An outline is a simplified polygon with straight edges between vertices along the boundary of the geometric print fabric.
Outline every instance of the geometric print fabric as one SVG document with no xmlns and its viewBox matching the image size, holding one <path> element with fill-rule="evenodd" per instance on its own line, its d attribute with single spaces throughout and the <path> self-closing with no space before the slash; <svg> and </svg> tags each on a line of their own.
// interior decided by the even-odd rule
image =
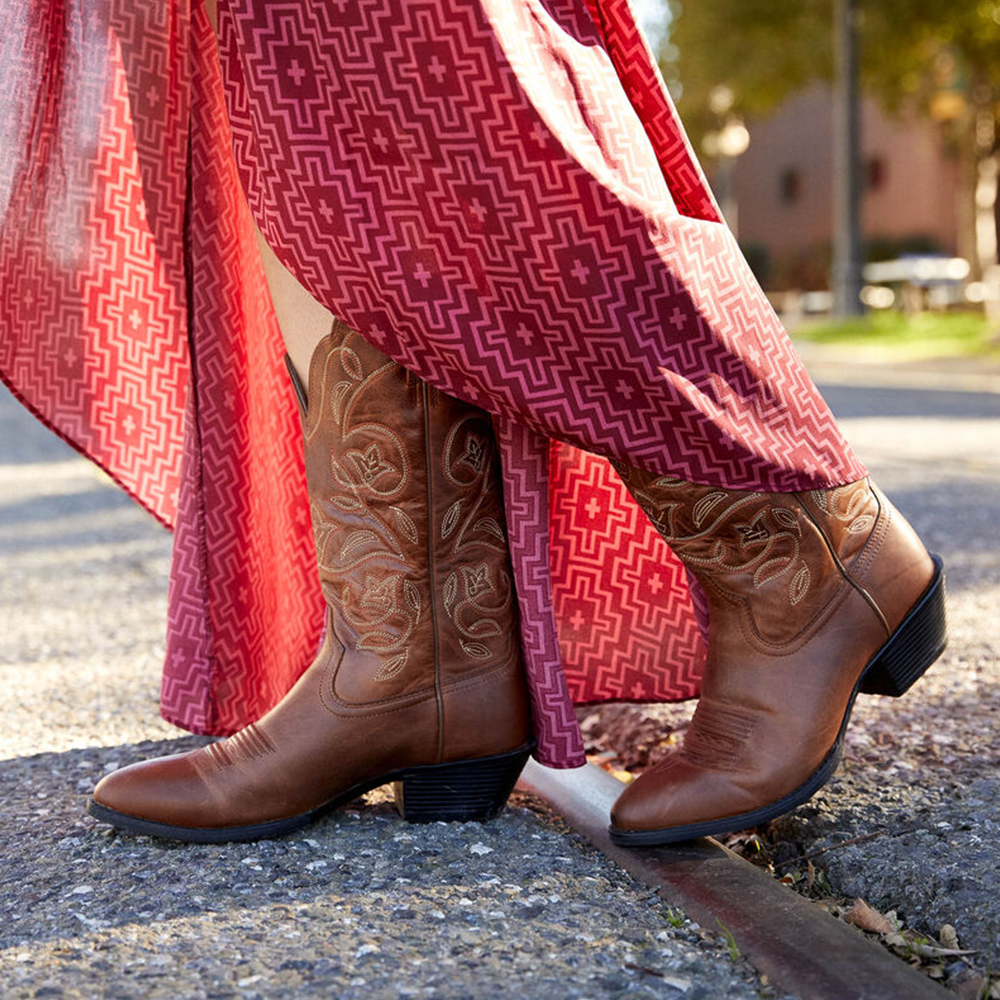
<svg viewBox="0 0 1000 1000">
<path fill-rule="evenodd" d="M 613 456 L 659 472 L 734 488 L 792 490 L 852 481 L 863 474 L 726 228 L 625 0 L 354 1 L 304 5 L 242 0 L 221 5 L 223 89 L 205 11 L 178 3 L 109 1 L 79 7 L 29 3 L 0 41 L 0 147 L 16 152 L 0 168 L 0 376 L 39 417 L 105 468 L 160 519 L 176 528 L 162 712 L 194 732 L 232 733 L 276 702 L 310 660 L 321 623 L 294 405 L 281 370 L 281 341 L 264 287 L 245 198 L 272 246 L 316 297 L 385 352 L 433 384 L 494 412 L 505 465 L 505 492 L 541 762 L 570 767 L 583 759 L 571 701 L 670 700 L 695 696 L 705 647 L 685 573 L 617 480 L 606 459 Z"/>
<path fill-rule="evenodd" d="M 736 489 L 793 490 L 855 480 L 863 474 L 718 211 L 626 2 L 418 0 L 292 5 L 264 0 L 225 0 L 220 6 L 221 55 L 236 160 L 255 220 L 282 261 L 323 304 L 390 356 L 442 390 L 491 411 L 498 418 L 526 654 L 542 760 L 580 759 L 576 723 L 564 711 L 571 680 L 575 697 L 681 697 L 694 691 L 700 643 L 685 579 L 656 544 L 673 588 L 647 559 L 645 576 L 620 571 L 640 551 L 631 538 L 559 495 L 564 479 L 538 474 L 552 441 L 591 455 L 567 460 L 595 488 L 611 474 L 598 463 L 614 457 L 659 473 Z M 588 605 L 612 616 L 586 640 L 573 627 L 587 585 L 595 589 Z M 632 631 L 613 615 L 625 588 L 638 616 Z M 610 533 L 597 567 L 584 539 Z M 614 499 L 631 523 L 642 516 L 620 490 Z M 555 577 L 540 553 L 557 562 Z"/>
</svg>

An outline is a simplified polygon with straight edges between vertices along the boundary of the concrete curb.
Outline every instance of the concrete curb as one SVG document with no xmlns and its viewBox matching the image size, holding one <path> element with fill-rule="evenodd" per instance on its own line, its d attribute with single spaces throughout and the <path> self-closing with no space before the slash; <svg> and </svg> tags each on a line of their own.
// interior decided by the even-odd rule
<svg viewBox="0 0 1000 1000">
<path fill-rule="evenodd" d="M 676 905 L 708 931 L 730 933 L 741 954 L 778 986 L 809 1000 L 942 1000 L 953 995 L 846 925 L 709 838 L 670 847 L 632 849 L 615 846 L 607 833 L 609 811 L 622 786 L 617 779 L 594 765 L 574 770 L 550 770 L 530 759 L 518 784 L 542 798 L 578 832 L 644 884 L 657 889 L 666 902 Z"/>
</svg>

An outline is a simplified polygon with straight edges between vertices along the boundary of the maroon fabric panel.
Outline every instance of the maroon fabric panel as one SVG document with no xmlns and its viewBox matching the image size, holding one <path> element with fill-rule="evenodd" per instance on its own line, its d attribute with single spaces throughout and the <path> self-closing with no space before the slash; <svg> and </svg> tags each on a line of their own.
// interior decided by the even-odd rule
<svg viewBox="0 0 1000 1000">
<path fill-rule="evenodd" d="M 5 6 L 0 23 L 0 376 L 36 415 L 104 468 L 164 522 L 177 525 L 162 706 L 166 717 L 197 732 L 232 732 L 278 700 L 312 656 L 320 619 L 294 406 L 281 367 L 281 344 L 252 237 L 249 207 L 279 255 L 321 301 L 386 352 L 443 390 L 477 403 L 497 416 L 539 760 L 558 767 L 583 761 L 571 701 L 695 695 L 703 643 L 686 578 L 612 474 L 608 456 L 660 472 L 735 488 L 790 490 L 848 482 L 863 475 L 723 222 L 625 0 L 376 0 L 304 5 L 238 0 L 222 5 L 224 94 L 205 11 L 182 0 L 33 0 Z"/>
</svg>

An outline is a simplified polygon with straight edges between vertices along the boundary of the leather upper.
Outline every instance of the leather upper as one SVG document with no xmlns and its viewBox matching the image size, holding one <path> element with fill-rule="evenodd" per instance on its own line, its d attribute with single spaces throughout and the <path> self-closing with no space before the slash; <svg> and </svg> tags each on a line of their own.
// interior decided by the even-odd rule
<svg viewBox="0 0 1000 1000">
<path fill-rule="evenodd" d="M 612 811 L 613 824 L 624 830 L 658 829 L 737 815 L 775 802 L 801 785 L 819 766 L 834 745 L 858 677 L 932 579 L 933 563 L 914 533 L 881 492 L 866 479 L 830 490 L 788 494 L 736 491 L 696 485 L 625 466 L 617 467 L 628 487 L 669 545 L 705 589 L 709 610 L 709 646 L 700 699 L 682 746 L 626 787 Z"/>
<path fill-rule="evenodd" d="M 306 470 L 320 582 L 327 605 L 327 632 L 320 654 L 283 700 L 262 719 L 228 739 L 193 752 L 132 765 L 105 777 L 94 791 L 94 800 L 116 811 L 163 823 L 198 828 L 249 825 L 303 814 L 369 781 L 406 767 L 498 754 L 523 746 L 530 739 L 530 716 L 521 663 L 497 453 L 489 415 L 435 390 L 338 322 L 312 355 L 308 392 L 296 385 L 302 412 Z"/>
</svg>

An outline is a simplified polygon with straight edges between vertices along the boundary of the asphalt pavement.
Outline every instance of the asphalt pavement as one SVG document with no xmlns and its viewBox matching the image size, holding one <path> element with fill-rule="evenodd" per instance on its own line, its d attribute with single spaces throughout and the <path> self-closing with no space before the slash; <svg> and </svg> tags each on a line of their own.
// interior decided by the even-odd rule
<svg viewBox="0 0 1000 1000">
<path fill-rule="evenodd" d="M 0 401 L 0 682 L 8 696 L 0 705 L 0 992 L 13 1000 L 32 997 L 186 998 L 383 997 L 757 997 L 771 992 L 750 967 L 564 829 L 538 801 L 518 793 L 502 817 L 488 824 L 408 826 L 397 817 L 385 794 L 375 793 L 298 834 L 255 845 L 183 846 L 117 834 L 83 814 L 86 795 L 101 774 L 129 762 L 196 744 L 156 715 L 171 537 L 95 469 L 44 429 L 4 393 Z M 844 763 L 829 786 L 771 830 L 778 851 L 787 842 L 789 871 L 803 850 L 814 852 L 834 891 L 857 896 L 932 934 L 949 922 L 981 965 L 1000 953 L 1000 900 L 995 845 L 1000 835 L 1000 635 L 996 610 L 1000 603 L 1000 394 L 962 389 L 986 384 L 950 370 L 945 389 L 934 389 L 934 371 L 879 379 L 869 371 L 857 386 L 849 366 L 829 371 L 824 393 L 861 458 L 930 547 L 946 558 L 951 640 L 945 656 L 905 699 L 860 698 L 847 739 Z"/>
<path fill-rule="evenodd" d="M 374 793 L 299 833 L 257 844 L 190 846 L 119 834 L 84 814 L 85 797 L 102 774 L 135 760 L 188 748 L 200 742 L 158 719 L 157 703 L 171 537 L 99 472 L 49 433 L 4 392 L 0 397 L 0 691 L 0 996 L 5 1000 L 36 998 L 213 1000 L 307 998 L 589 998 L 752 998 L 775 995 L 743 958 L 731 955 L 719 932 L 705 933 L 559 824 L 538 800 L 517 792 L 505 814 L 490 823 L 407 825 L 382 792 Z"/>
</svg>

